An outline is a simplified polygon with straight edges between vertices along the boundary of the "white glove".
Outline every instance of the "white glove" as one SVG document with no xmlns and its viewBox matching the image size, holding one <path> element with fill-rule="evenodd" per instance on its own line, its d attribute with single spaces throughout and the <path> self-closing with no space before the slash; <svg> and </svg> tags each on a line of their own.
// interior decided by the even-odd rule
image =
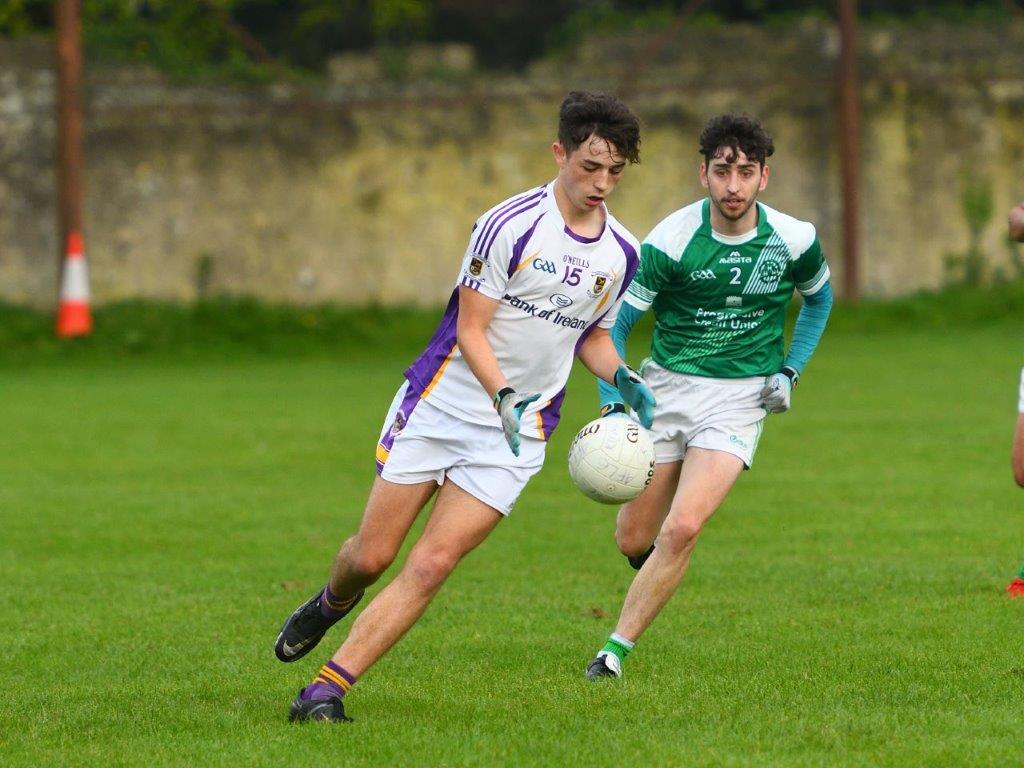
<svg viewBox="0 0 1024 768">
<path fill-rule="evenodd" d="M 792 368 L 784 367 L 783 370 L 766 378 L 760 394 L 763 400 L 763 407 L 770 413 L 781 413 L 790 409 L 792 389 L 798 378 L 798 373 Z"/>
<path fill-rule="evenodd" d="M 494 406 L 500 416 L 503 432 L 513 454 L 518 457 L 520 453 L 520 423 L 522 415 L 528 406 L 540 398 L 540 394 L 524 395 L 517 393 L 512 387 L 506 387 L 499 391 L 494 399 Z"/>
</svg>

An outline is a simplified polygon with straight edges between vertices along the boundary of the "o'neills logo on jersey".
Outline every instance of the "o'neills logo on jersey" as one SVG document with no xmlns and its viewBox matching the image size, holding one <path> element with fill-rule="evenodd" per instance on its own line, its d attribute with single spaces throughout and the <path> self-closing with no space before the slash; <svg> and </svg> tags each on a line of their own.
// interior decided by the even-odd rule
<svg viewBox="0 0 1024 768">
<path fill-rule="evenodd" d="M 484 263 L 482 259 L 475 256 L 471 258 L 468 270 L 471 275 L 475 276 L 479 276 L 482 271 Z"/>
<path fill-rule="evenodd" d="M 587 324 L 585 320 L 565 315 L 556 309 L 544 309 L 532 302 L 526 301 L 518 297 L 507 294 L 502 298 L 509 302 L 510 306 L 538 319 L 547 320 L 557 325 L 574 329 L 583 329 Z"/>
<path fill-rule="evenodd" d="M 727 256 L 720 259 L 718 264 L 748 264 L 753 263 L 753 257 L 749 256 L 742 256 L 738 251 L 733 251 Z"/>
</svg>

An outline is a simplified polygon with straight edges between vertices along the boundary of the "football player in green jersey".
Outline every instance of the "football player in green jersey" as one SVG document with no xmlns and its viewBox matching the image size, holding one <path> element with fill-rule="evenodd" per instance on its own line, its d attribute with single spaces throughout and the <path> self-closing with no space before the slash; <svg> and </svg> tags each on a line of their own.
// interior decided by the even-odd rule
<svg viewBox="0 0 1024 768">
<path fill-rule="evenodd" d="M 789 410 L 792 390 L 822 335 L 833 302 L 828 270 L 814 226 L 756 202 L 770 180 L 767 159 L 775 151 L 772 140 L 758 120 L 726 113 L 710 119 L 700 136 L 700 179 L 709 196 L 669 215 L 653 229 L 642 244 L 640 265 L 611 336 L 622 354 L 627 335 L 642 313 L 652 307 L 656 321 L 650 357 L 642 369 L 659 405 L 652 428 L 657 460 L 654 478 L 642 495 L 619 511 L 616 542 L 638 572 L 629 589 L 614 633 L 586 670 L 590 679 L 621 675 L 623 660 L 681 583 L 700 532 L 743 471 L 751 466 L 766 414 Z M 794 288 L 804 297 L 788 352 L 784 353 L 784 324 Z M 602 413 L 609 417 L 627 417 L 616 391 L 601 385 Z"/>
<path fill-rule="evenodd" d="M 1012 463 L 1014 478 L 1019 486 L 1024 487 L 1024 370 L 1022 368 L 1019 404 L 1019 412 L 1014 435 L 1012 458 Z M 1024 242 L 1024 201 L 1012 209 L 1008 218 L 1008 229 L 1010 239 L 1017 242 Z M 1017 577 L 1006 587 L 1008 594 L 1017 597 L 1024 597 L 1024 565 L 1022 565 Z"/>
</svg>

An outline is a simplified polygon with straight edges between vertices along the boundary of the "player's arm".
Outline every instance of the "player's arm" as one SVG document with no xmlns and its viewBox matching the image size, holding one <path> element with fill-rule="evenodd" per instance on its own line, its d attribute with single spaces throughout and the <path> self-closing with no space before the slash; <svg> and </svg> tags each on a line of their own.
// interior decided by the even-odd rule
<svg viewBox="0 0 1024 768">
<path fill-rule="evenodd" d="M 830 282 L 826 281 L 816 292 L 803 295 L 803 304 L 797 318 L 789 351 L 784 362 L 783 368 L 794 371 L 797 377 L 801 375 L 818 345 L 825 329 L 833 304 L 833 293 Z"/>
<path fill-rule="evenodd" d="M 1012 453 L 1012 464 L 1014 479 L 1018 486 L 1024 487 L 1024 370 L 1022 368 L 1018 409 L 1018 417 L 1014 434 Z"/>
<path fill-rule="evenodd" d="M 659 244 L 659 230 L 657 226 L 641 247 L 641 256 L 639 269 L 629 285 L 626 293 L 619 302 L 610 332 L 611 341 L 622 361 L 626 359 L 626 341 L 637 321 L 652 304 L 659 290 L 672 279 L 675 267 L 674 263 Z M 617 382 L 611 383 L 599 375 L 598 380 L 599 397 L 602 415 L 625 414 L 623 393 Z"/>
<path fill-rule="evenodd" d="M 814 352 L 824 331 L 833 303 L 833 295 L 830 283 L 826 280 L 814 293 L 805 294 L 803 304 L 797 318 L 789 351 L 784 361 L 781 371 L 767 378 L 761 393 L 765 409 L 770 413 L 781 413 L 787 411 L 790 406 L 792 390 Z"/>
<path fill-rule="evenodd" d="M 459 286 L 459 309 L 457 323 L 457 342 L 461 353 L 475 376 L 491 399 L 502 389 L 508 386 L 508 382 L 501 369 L 489 341 L 486 337 L 486 331 L 500 302 L 465 286 Z"/>
<path fill-rule="evenodd" d="M 790 347 L 780 371 L 766 378 L 761 394 L 765 409 L 770 413 L 781 413 L 789 410 L 792 390 L 814 352 L 824 331 L 833 303 L 833 295 L 830 282 L 830 272 L 812 226 L 809 231 L 810 242 L 798 259 L 794 274 L 797 289 L 803 297 L 803 304 L 797 318 Z"/>
<path fill-rule="evenodd" d="M 620 360 L 624 361 L 626 357 L 626 342 L 631 331 L 637 321 L 642 315 L 643 311 L 636 308 L 627 302 L 623 302 L 619 310 L 616 321 L 609 333 L 609 337 Z M 601 411 L 602 415 L 625 412 L 622 396 L 617 388 L 608 377 L 601 376 L 595 372 L 598 377 L 598 387 Z"/>
<path fill-rule="evenodd" d="M 500 366 L 486 335 L 487 330 L 500 301 L 464 286 L 459 286 L 459 312 L 457 322 L 457 342 L 461 353 L 474 375 L 492 400 L 501 420 L 503 432 L 513 454 L 518 456 L 520 449 L 519 427 L 522 415 L 528 406 L 540 398 L 539 394 L 525 395 L 518 393 L 511 387 Z"/>
<path fill-rule="evenodd" d="M 1017 242 L 1024 242 L 1024 202 L 1022 202 L 1010 210 L 1008 218 L 1008 232 L 1011 239 Z"/>
<path fill-rule="evenodd" d="M 606 386 L 612 390 L 617 401 L 621 405 L 622 401 L 628 402 L 633 409 L 641 423 L 647 428 L 651 426 L 655 401 L 654 397 L 646 383 L 638 373 L 625 364 L 621 355 L 613 343 L 608 328 L 594 327 L 577 352 L 578 359 L 598 378 L 601 385 Z"/>
</svg>

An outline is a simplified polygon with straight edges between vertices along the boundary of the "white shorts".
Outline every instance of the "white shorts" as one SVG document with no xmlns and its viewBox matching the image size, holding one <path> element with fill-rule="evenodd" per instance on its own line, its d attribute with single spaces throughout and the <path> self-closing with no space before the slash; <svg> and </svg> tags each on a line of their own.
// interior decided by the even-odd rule
<svg viewBox="0 0 1024 768">
<path fill-rule="evenodd" d="M 751 466 L 767 413 L 763 407 L 760 393 L 764 385 L 764 377 L 725 379 L 695 376 L 669 371 L 649 359 L 642 368 L 642 374 L 651 387 L 657 402 L 651 433 L 654 442 L 657 463 L 667 463 L 682 460 L 689 446 L 724 451 L 740 458 L 747 468 Z"/>
<path fill-rule="evenodd" d="M 376 453 L 378 475 L 387 481 L 400 484 L 413 484 L 431 481 L 441 485 L 446 478 L 503 515 L 508 515 L 528 480 L 542 468 L 547 443 L 539 439 L 521 435 L 520 457 L 513 456 L 500 428 L 470 423 L 439 409 L 410 390 L 407 381 L 398 390 L 384 423 Z"/>
</svg>

